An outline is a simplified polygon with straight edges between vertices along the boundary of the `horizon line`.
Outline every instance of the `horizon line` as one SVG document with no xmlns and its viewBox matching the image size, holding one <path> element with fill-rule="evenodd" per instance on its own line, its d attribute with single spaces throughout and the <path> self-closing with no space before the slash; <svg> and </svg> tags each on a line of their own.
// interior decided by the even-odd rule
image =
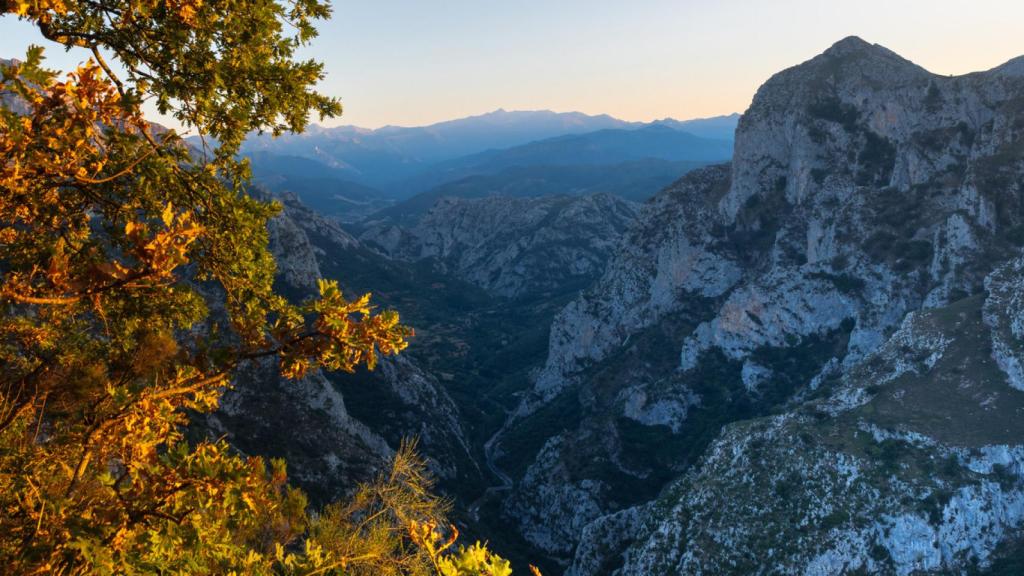
<svg viewBox="0 0 1024 576">
<path fill-rule="evenodd" d="M 305 129 L 318 128 L 328 130 L 346 128 L 353 128 L 371 131 L 377 131 L 389 128 L 396 129 L 406 129 L 427 128 L 441 124 L 484 117 L 502 113 L 512 114 L 529 113 L 548 113 L 560 115 L 578 114 L 590 118 L 607 117 L 611 119 L 625 123 L 638 125 L 672 121 L 677 122 L 689 122 L 742 116 L 743 112 L 735 111 L 726 113 L 688 118 L 678 118 L 670 116 L 656 117 L 650 120 L 629 120 L 606 113 L 589 113 L 578 110 L 569 110 L 557 111 L 549 108 L 529 109 L 507 109 L 500 107 L 490 111 L 414 125 L 390 124 L 385 124 L 375 127 L 362 126 L 355 124 L 326 125 L 320 122 L 310 122 Z M 336 118 L 344 118 L 343 115 Z"/>
</svg>

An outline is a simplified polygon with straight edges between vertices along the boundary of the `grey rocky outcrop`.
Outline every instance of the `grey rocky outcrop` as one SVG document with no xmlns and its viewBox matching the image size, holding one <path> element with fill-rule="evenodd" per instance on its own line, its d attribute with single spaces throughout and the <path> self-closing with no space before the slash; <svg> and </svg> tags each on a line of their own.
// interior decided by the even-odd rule
<svg viewBox="0 0 1024 576">
<path fill-rule="evenodd" d="M 570 293 L 588 284 L 602 272 L 621 235 L 635 217 L 636 208 L 634 203 L 606 194 L 580 196 L 441 198 L 410 227 L 386 221 L 369 223 L 359 240 L 394 259 L 412 262 L 431 260 L 441 271 L 480 287 L 492 294 L 508 298 L 528 297 L 556 293 Z"/>
<path fill-rule="evenodd" d="M 609 563 L 592 559 L 595 544 L 562 513 L 569 493 L 586 495 L 585 516 L 602 509 L 595 522 L 650 501 L 675 475 L 679 506 L 676 525 L 648 519 L 652 536 L 632 551 L 622 573 L 742 573 L 753 566 L 778 566 L 791 573 L 829 573 L 886 567 L 883 571 L 946 570 L 989 561 L 996 542 L 1013 533 L 1020 521 L 1017 487 L 994 488 L 990 479 L 973 477 L 928 484 L 902 476 L 856 483 L 883 464 L 824 443 L 802 449 L 798 434 L 815 418 L 800 411 L 818 401 L 827 420 L 861 409 L 873 386 L 891 386 L 919 372 L 932 381 L 963 378 L 950 363 L 929 367 L 914 343 L 936 347 L 959 328 L 955 323 L 929 332 L 929 341 L 907 332 L 918 321 L 959 310 L 988 327 L 992 336 L 960 351 L 987 359 L 1000 376 L 985 380 L 986 394 L 1009 397 L 1021 383 L 1019 264 L 1009 264 L 1024 244 L 1024 80 L 1019 59 L 989 71 L 948 78 L 933 74 L 881 47 L 850 37 L 809 61 L 776 75 L 762 86 L 738 127 L 733 164 L 695 171 L 645 204 L 602 276 L 557 316 L 551 330 L 548 358 L 500 442 L 509 446 L 504 464 L 524 470 L 504 509 L 529 540 L 567 564 L 581 550 L 572 574 Z M 913 352 L 910 359 L 859 384 L 840 386 L 896 345 Z M 936 522 L 893 502 L 903 493 L 920 502 L 936 490 L 949 491 Z M 963 441 L 933 439 L 915 448 L 929 462 L 955 455 L 964 468 Z M 866 517 L 844 532 L 847 520 L 828 507 L 839 495 L 863 503 Z M 777 484 L 801 504 L 798 508 L 758 507 L 756 500 Z M 721 425 L 774 412 L 779 416 L 726 427 L 696 468 L 694 454 Z M 808 530 L 804 540 L 750 516 L 772 513 Z M 747 467 L 764 460 L 741 455 L 760 437 L 773 464 L 764 475 Z M 549 446 L 531 439 L 556 437 L 575 457 L 553 458 Z M 977 530 L 956 519 L 975 509 L 990 509 Z M 939 553 L 915 549 L 926 523 Z M 865 428 L 855 422 L 840 427 L 862 441 Z M 568 406 L 576 416 L 553 421 L 549 414 Z M 807 472 L 786 489 L 779 474 Z M 714 498 L 736 503 L 730 520 Z M 835 540 L 824 539 L 821 526 L 835 522 Z M 1014 442 L 990 439 L 979 450 Z M 632 455 L 654 461 L 662 464 L 637 465 Z M 706 487 L 727 477 L 718 493 Z"/>
</svg>

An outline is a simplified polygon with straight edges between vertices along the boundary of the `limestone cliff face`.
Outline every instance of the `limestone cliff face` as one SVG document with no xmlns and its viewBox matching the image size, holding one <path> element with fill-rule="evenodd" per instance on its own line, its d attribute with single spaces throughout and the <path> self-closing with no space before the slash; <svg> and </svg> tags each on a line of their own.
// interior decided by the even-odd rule
<svg viewBox="0 0 1024 576">
<path fill-rule="evenodd" d="M 1003 268 L 998 275 L 987 277 L 985 286 L 989 296 L 983 310 L 985 323 L 992 330 L 992 356 L 1001 370 L 1005 373 L 1009 385 L 1018 390 L 1024 391 L 1024 358 L 1015 345 L 1024 342 L 1024 261 L 1018 260 Z"/>
<path fill-rule="evenodd" d="M 563 310 L 553 323 L 548 362 L 537 379 L 536 390 L 544 398 L 550 398 L 561 390 L 571 375 L 587 363 L 601 360 L 612 350 L 622 346 L 629 335 L 656 323 L 666 314 L 679 308 L 681 299 L 686 293 L 708 298 L 719 297 L 741 278 L 741 266 L 731 255 L 721 256 L 709 248 L 713 241 L 712 231 L 720 218 L 705 196 L 709 190 L 723 190 L 728 181 L 728 167 L 720 166 L 695 171 L 645 204 L 639 213 L 637 225 L 630 229 L 615 256 L 598 282 Z"/>
<path fill-rule="evenodd" d="M 1024 241 L 1024 80 L 1020 58 L 990 71 L 956 77 L 936 76 L 884 49 L 850 37 L 810 61 L 777 74 L 762 87 L 739 123 L 733 164 L 694 172 L 647 203 L 600 279 L 560 313 L 552 326 L 548 359 L 499 442 L 506 466 L 518 468 L 520 480 L 505 502 L 505 513 L 522 527 L 525 537 L 568 564 L 574 553 L 602 548 L 580 537 L 601 530 L 577 530 L 578 516 L 594 519 L 650 501 L 672 477 L 712 469 L 721 474 L 756 426 L 767 442 L 807 417 L 797 411 L 755 424 L 733 426 L 709 445 L 722 425 L 807 403 L 828 382 L 846 379 L 901 338 L 919 342 L 907 334 L 916 321 L 970 301 L 992 334 L 981 349 L 993 368 L 991 390 L 1007 396 L 1021 383 L 1019 297 L 992 273 L 1018 254 Z M 750 566 L 737 558 L 724 565 L 683 558 L 704 543 L 674 533 L 633 553 L 626 573 L 649 573 L 654 548 L 673 558 L 676 573 L 716 573 L 728 566 Z M 779 470 L 823 469 L 822 477 L 868 464 L 842 460 L 833 446 L 805 450 L 787 443 L 773 454 Z M 879 494 L 871 521 L 879 534 L 915 530 L 906 516 L 881 517 L 902 480 L 850 487 Z M 997 525 L 1016 527 L 1014 490 L 996 491 L 979 479 L 963 497 L 1009 508 Z M 962 566 L 967 555 L 951 552 L 939 562 L 891 557 L 893 570 Z M 778 563 L 795 573 L 821 566 L 826 574 L 838 565 L 802 550 Z M 781 554 L 782 539 L 753 540 L 720 539 L 723 548 Z M 971 468 L 955 438 L 920 448 L 937 459 L 957 453 L 961 467 Z M 875 546 L 868 533 L 859 528 L 834 550 Z M 798 525 L 818 527 L 825 517 L 801 508 L 787 512 Z M 777 478 L 747 474 L 751 495 L 768 492 Z M 993 548 L 973 532 L 963 537 L 976 550 Z M 588 551 L 573 569 L 602 564 Z M 804 498 L 812 488 L 795 483 L 794 498 Z M 855 397 L 853 384 L 835 392 L 838 398 Z M 686 489 L 714 497 L 693 480 Z M 834 494 L 844 479 L 813 497 Z M 884 433 L 852 423 L 846 429 Z M 847 570 L 876 565 L 850 561 Z M 741 530 L 723 519 L 723 530 Z"/>
<path fill-rule="evenodd" d="M 908 314 L 899 329 L 873 354 L 814 390 L 816 398 L 780 415 L 728 426 L 697 466 L 667 490 L 647 514 L 637 543 L 629 551 L 620 574 L 840 574 L 861 571 L 903 575 L 937 571 L 958 572 L 969 566 L 988 566 L 1001 544 L 1016 536 L 1024 523 L 1024 393 L 1013 386 L 1000 358 L 1024 358 L 1024 339 L 1009 341 L 1003 329 L 1021 318 L 1016 300 L 1024 283 L 1024 258 L 999 267 L 988 277 L 986 292 L 945 306 Z"/>
<path fill-rule="evenodd" d="M 373 222 L 360 236 L 359 240 L 393 258 L 411 262 L 430 260 L 442 271 L 485 289 L 490 293 L 507 298 L 532 297 L 573 292 L 588 284 L 601 273 L 622 233 L 635 217 L 636 204 L 607 194 L 583 196 L 553 196 L 526 198 L 492 197 L 471 199 L 457 198 L 442 198 L 410 227 L 388 222 Z"/>
</svg>

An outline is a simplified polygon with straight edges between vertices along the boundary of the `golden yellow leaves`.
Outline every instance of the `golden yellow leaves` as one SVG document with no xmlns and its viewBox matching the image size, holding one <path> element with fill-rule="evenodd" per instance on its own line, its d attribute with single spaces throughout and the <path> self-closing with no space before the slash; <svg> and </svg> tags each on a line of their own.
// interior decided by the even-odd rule
<svg viewBox="0 0 1024 576">
<path fill-rule="evenodd" d="M 53 244 L 47 268 L 40 275 L 36 269 L 27 272 L 11 271 L 0 288 L 0 296 L 24 303 L 44 305 L 66 305 L 76 303 L 84 297 L 99 297 L 113 290 L 126 291 L 155 288 L 175 281 L 174 271 L 189 261 L 188 252 L 191 245 L 202 233 L 203 227 L 194 222 L 189 212 L 175 213 L 169 203 L 160 216 L 167 229 L 151 233 L 147 223 L 129 221 L 125 226 L 125 235 L 128 241 L 125 252 L 127 259 L 92 260 L 85 266 L 71 264 L 64 238 L 58 238 Z"/>
<path fill-rule="evenodd" d="M 28 225 L 48 224 L 36 218 L 50 211 L 46 204 L 57 202 L 59 187 L 93 180 L 110 164 L 109 147 L 103 141 L 103 126 L 141 121 L 141 117 L 126 110 L 121 104 L 119 95 L 112 85 L 102 77 L 99 68 L 90 63 L 69 74 L 67 81 L 40 86 L 22 79 L 20 73 L 42 75 L 39 71 L 25 70 L 19 65 L 5 71 L 0 90 L 13 93 L 28 105 L 29 112 L 20 116 L 4 108 L 0 114 L 8 128 L 0 131 L 0 150 L 6 160 L 0 166 L 0 185 L 13 195 L 11 205 L 0 203 L 3 212 L 23 207 L 20 212 L 10 215 Z M 6 213 L 0 212 L 0 220 L 12 224 Z"/>
<path fill-rule="evenodd" d="M 67 12 L 67 4 L 61 0 L 15 0 L 12 2 L 8 2 L 6 5 L 8 11 L 21 17 L 28 17 L 48 21 L 46 17 L 46 12 L 53 12 L 59 14 L 63 14 Z"/>
<path fill-rule="evenodd" d="M 411 541 L 427 555 L 439 576 L 511 576 L 512 572 L 510 562 L 493 553 L 483 544 L 478 541 L 467 547 L 460 545 L 457 550 L 451 550 L 460 535 L 455 525 L 449 525 L 446 535 L 439 527 L 435 520 L 418 521 L 413 519 L 406 522 Z M 533 576 L 541 576 L 540 571 L 533 565 L 529 566 Z"/>
<path fill-rule="evenodd" d="M 437 562 L 437 568 L 440 576 L 511 576 L 512 572 L 510 562 L 493 553 L 483 544 L 477 542 L 467 547 L 460 546 L 457 552 L 441 556 Z"/>
<path fill-rule="evenodd" d="M 173 278 L 174 269 L 189 262 L 188 253 L 190 245 L 202 235 L 204 228 L 193 221 L 192 214 L 188 212 L 174 213 L 172 204 L 168 203 L 161 213 L 161 221 L 166 229 L 150 234 L 148 225 L 143 222 L 128 222 L 125 226 L 125 233 L 131 247 L 130 254 L 138 262 L 133 271 L 128 271 L 124 277 L 150 278 L 154 279 Z"/>
<path fill-rule="evenodd" d="M 454 525 L 449 525 L 447 538 L 439 529 L 438 524 L 435 520 L 418 521 L 414 519 L 407 522 L 407 528 L 410 538 L 415 544 L 423 549 L 433 558 L 439 558 L 442 553 L 453 545 L 458 540 L 459 532 Z"/>
<path fill-rule="evenodd" d="M 2 296 L 26 303 L 64 306 L 78 302 L 82 297 L 103 291 L 105 279 L 118 274 L 117 267 L 96 262 L 95 248 L 89 248 L 91 212 L 81 201 L 97 195 L 72 194 L 68 188 L 83 179 L 83 174 L 98 173 L 107 165 L 108 146 L 102 142 L 101 125 L 126 118 L 117 93 L 95 65 L 87 64 L 68 76 L 67 82 L 55 82 L 52 75 L 31 66 L 40 54 L 30 52 L 29 61 L 4 69 L 0 89 L 14 94 L 27 104 L 28 111 L 20 115 L 6 109 L 0 111 L 0 117 L 9 129 L 0 131 L 0 148 L 6 160 L 0 165 L 0 185 L 7 193 L 0 201 L 0 217 L 5 259 L 9 268 L 0 289 Z M 34 3 L 38 9 L 59 9 L 61 4 Z M 46 268 L 40 270 L 36 263 L 46 262 Z M 38 84 L 39 79 L 48 80 L 50 84 Z M 38 80 L 31 83 L 22 77 Z"/>
<path fill-rule="evenodd" d="M 196 19 L 199 11 L 202 6 L 202 0 L 167 0 L 168 9 L 178 16 L 181 21 L 186 24 L 192 26 L 196 25 Z"/>
<path fill-rule="evenodd" d="M 294 379 L 303 377 L 312 366 L 352 372 L 361 364 L 372 370 L 376 367 L 379 355 L 394 355 L 408 347 L 407 338 L 413 335 L 412 330 L 400 324 L 398 313 L 388 310 L 375 315 L 370 304 L 371 294 L 366 294 L 351 302 L 344 297 L 336 281 L 320 279 L 318 283 L 321 297 L 306 306 L 301 312 L 316 315 L 312 325 L 308 330 L 302 314 L 283 316 L 275 323 L 271 332 L 280 344 L 281 372 L 284 377 Z"/>
<path fill-rule="evenodd" d="M 59 137 L 78 129 L 85 129 L 83 137 L 72 142 L 72 146 L 80 146 L 86 142 L 85 137 L 96 136 L 102 125 L 128 121 L 138 124 L 142 117 L 121 105 L 120 95 L 115 86 L 104 76 L 101 68 L 91 60 L 78 67 L 75 72 L 69 73 L 67 81 L 55 83 L 47 92 L 49 105 L 53 107 L 65 106 L 74 110 L 74 114 L 64 120 L 63 126 L 54 127 L 54 134 Z"/>
<path fill-rule="evenodd" d="M 175 219 L 175 216 L 172 203 L 168 203 L 165 207 L 161 212 L 161 220 L 166 227 L 170 228 Z"/>
<path fill-rule="evenodd" d="M 62 15 L 68 12 L 68 4 L 63 0 L 13 0 L 5 4 L 7 11 L 21 17 L 32 19 L 45 24 L 51 21 L 54 15 Z M 150 0 L 136 3 L 134 10 L 138 12 L 134 17 L 144 17 L 145 13 L 163 4 L 184 23 L 194 26 L 199 10 L 202 6 L 202 0 Z M 60 41 L 71 41 L 65 38 Z"/>
<path fill-rule="evenodd" d="M 54 16 L 67 14 L 69 10 L 68 3 L 63 0 L 14 0 L 7 3 L 6 7 L 9 12 L 24 18 L 32 19 L 44 24 L 51 22 Z M 184 23 L 191 26 L 196 24 L 199 11 L 203 4 L 202 0 L 146 0 L 133 3 L 132 17 L 144 17 L 149 12 L 162 5 L 171 13 L 175 15 Z M 66 43 L 79 43 L 74 38 L 63 35 L 57 34 L 55 40 Z"/>
<path fill-rule="evenodd" d="M 161 220 L 166 229 L 151 236 L 147 236 L 148 228 L 144 223 L 128 223 L 125 228 L 126 234 L 135 248 L 133 255 L 154 278 L 169 278 L 178 266 L 184 265 L 189 261 L 188 252 L 190 245 L 202 235 L 204 227 L 194 222 L 190 212 L 174 213 L 172 204 L 168 203 L 161 213 Z"/>
</svg>

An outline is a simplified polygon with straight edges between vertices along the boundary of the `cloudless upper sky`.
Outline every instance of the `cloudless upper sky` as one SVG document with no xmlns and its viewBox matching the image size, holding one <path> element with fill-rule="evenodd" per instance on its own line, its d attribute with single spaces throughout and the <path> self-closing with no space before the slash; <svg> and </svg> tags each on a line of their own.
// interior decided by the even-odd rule
<svg viewBox="0 0 1024 576">
<path fill-rule="evenodd" d="M 345 115 L 328 123 L 378 127 L 384 125 L 419 125 L 505 108 L 607 113 L 630 121 L 667 117 L 682 119 L 744 111 L 756 90 L 772 73 L 809 59 L 846 35 L 855 35 L 887 47 L 935 73 L 956 74 L 988 69 L 1024 53 L 1024 0 L 522 0 L 341 0 L 334 2 L 334 17 L 320 26 L 321 35 L 302 55 L 325 61 L 328 76 L 320 89 L 343 99 Z M 7 16 L 0 17 L 0 57 L 20 57 L 29 43 L 45 44 L 30 26 Z M 51 67 L 66 68 L 85 57 L 49 49 Z"/>
</svg>

